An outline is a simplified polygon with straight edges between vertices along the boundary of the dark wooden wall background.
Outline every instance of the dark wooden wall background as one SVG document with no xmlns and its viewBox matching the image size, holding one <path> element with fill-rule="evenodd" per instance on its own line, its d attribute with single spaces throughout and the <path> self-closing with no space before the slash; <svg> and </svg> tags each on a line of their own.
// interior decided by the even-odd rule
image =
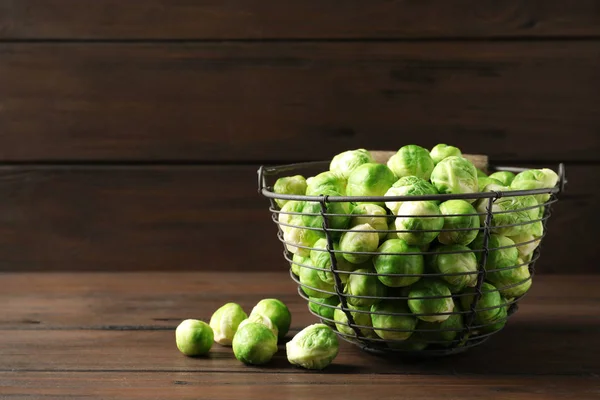
<svg viewBox="0 0 600 400">
<path fill-rule="evenodd" d="M 538 270 L 544 272 L 597 272 L 600 179 L 600 2 L 592 0 L 482 1 L 297 0 L 141 1 L 103 0 L 0 0 L 0 270 L 272 270 L 285 268 L 265 200 L 256 195 L 256 171 L 259 165 L 328 158 L 337 152 L 356 147 L 394 149 L 411 142 L 430 147 L 438 142 L 457 144 L 466 152 L 488 154 L 495 163 L 555 167 L 565 161 L 570 184 L 554 214 Z"/>
</svg>

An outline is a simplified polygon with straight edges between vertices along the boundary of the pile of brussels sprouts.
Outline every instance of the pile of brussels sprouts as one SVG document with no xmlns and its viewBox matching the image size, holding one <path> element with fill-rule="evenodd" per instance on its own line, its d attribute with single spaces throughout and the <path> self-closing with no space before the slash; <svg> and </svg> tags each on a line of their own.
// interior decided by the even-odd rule
<svg viewBox="0 0 600 400">
<path fill-rule="evenodd" d="M 335 327 L 340 334 L 351 338 L 357 335 L 375 344 L 403 350 L 463 346 L 459 339 L 471 314 L 469 341 L 501 329 L 505 324 L 509 306 L 528 291 L 532 284 L 529 268 L 534 252 L 544 233 L 544 206 L 551 194 L 511 195 L 510 191 L 553 188 L 558 182 L 558 175 L 550 169 L 534 169 L 515 174 L 505 171 L 495 172 L 488 176 L 471 162 L 455 147 L 439 143 L 431 151 L 416 145 L 403 146 L 385 164 L 377 163 L 366 149 L 345 151 L 332 159 L 328 170 L 307 179 L 300 175 L 278 178 L 272 189 L 275 194 L 327 196 L 326 213 L 322 213 L 320 202 L 276 199 L 281 239 L 289 253 L 292 271 L 309 303 L 309 307 L 323 322 Z M 493 202 L 490 235 L 486 246 L 484 229 L 489 198 L 477 199 L 468 195 L 489 191 L 503 192 L 503 196 Z M 426 196 L 440 194 L 456 195 L 450 200 L 399 200 L 394 196 Z M 366 196 L 381 197 L 375 202 L 331 202 L 337 196 Z M 484 275 L 479 272 L 485 247 L 488 251 Z M 329 250 L 333 252 L 336 266 L 333 275 Z M 347 305 L 341 304 L 338 290 Z M 328 241 L 324 228 L 330 233 Z M 485 275 L 485 282 L 477 282 Z"/>
<path fill-rule="evenodd" d="M 278 342 L 284 338 L 289 330 L 291 322 L 291 313 L 285 304 L 277 299 L 263 299 L 257 303 L 248 316 L 238 303 L 227 303 L 214 312 L 209 323 L 194 319 L 188 319 L 181 322 L 175 332 L 176 344 L 180 352 L 188 356 L 202 356 L 208 354 L 214 342 L 224 346 L 231 346 L 235 357 L 244 364 L 259 365 L 267 364 L 278 350 Z M 338 354 L 339 346 L 337 336 L 329 326 L 318 323 L 306 327 L 285 344 L 288 361 L 292 364 L 309 369 L 322 369 L 328 366 Z"/>
</svg>

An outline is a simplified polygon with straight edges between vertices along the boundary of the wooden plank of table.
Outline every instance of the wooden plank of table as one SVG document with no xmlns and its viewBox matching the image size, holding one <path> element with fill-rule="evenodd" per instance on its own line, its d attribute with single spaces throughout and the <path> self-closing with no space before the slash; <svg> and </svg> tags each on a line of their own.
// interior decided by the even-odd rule
<svg viewBox="0 0 600 400">
<path fill-rule="evenodd" d="M 291 0 L 284 3 L 270 0 L 238 0 L 164 3 L 158 0 L 132 1 L 105 0 L 90 2 L 71 0 L 0 0 L 0 39 L 250 39 L 273 38 L 427 38 L 460 37 L 486 38 L 493 37 L 585 37 L 600 34 L 597 3 L 592 0 L 573 0 L 568 2 L 543 0 L 532 1 L 514 0 L 500 2 L 465 0 L 449 2 L 442 0 L 389 2 L 382 0 L 372 0 L 367 3 L 358 0 L 338 1 Z"/>
<path fill-rule="evenodd" d="M 0 247 L 0 271 L 69 270 L 205 270 L 282 270 L 287 267 L 282 255 L 283 248 L 276 237 L 276 228 L 268 211 L 268 201 L 257 194 L 256 179 L 257 165 L 226 166 L 158 166 L 139 167 L 119 166 L 22 166 L 0 167 Z M 556 205 L 549 226 L 538 268 L 539 272 L 596 272 L 594 232 L 600 224 L 600 215 L 596 212 L 600 187 L 591 184 L 600 175 L 600 166 L 596 165 L 567 166 L 568 184 L 565 194 Z"/>
<path fill-rule="evenodd" d="M 0 158 L 6 162 L 97 161 L 150 161 L 253 162 L 327 159 L 338 152 L 357 147 L 390 150 L 415 142 L 429 148 L 440 142 L 456 145 L 466 153 L 486 154 L 493 160 L 564 161 L 600 161 L 599 122 L 600 93 L 595 83 L 600 82 L 600 41 L 423 42 L 383 42 L 141 43 L 0 43 Z"/>
<path fill-rule="evenodd" d="M 408 375 L 399 374 L 387 375 L 354 375 L 325 373 L 305 373 L 299 371 L 287 374 L 262 374 L 258 380 L 256 374 L 229 374 L 225 373 L 205 374 L 184 372 L 176 373 L 130 373 L 112 372 L 88 373 L 0 372 L 0 393 L 11 399 L 28 399 L 38 396 L 48 399 L 63 399 L 69 396 L 80 396 L 89 399 L 141 399 L 158 398 L 197 399 L 199 394 L 212 399 L 245 399 L 249 400 L 319 398 L 326 392 L 327 398 L 343 400 L 356 397 L 357 391 L 369 393 L 379 399 L 396 398 L 400 392 L 403 397 L 413 399 L 432 399 L 437 398 L 475 400 L 483 398 L 492 400 L 509 398 L 516 400 L 545 399 L 575 399 L 579 400 L 597 398 L 598 378 L 553 377 L 551 381 L 544 377 L 464 376 Z"/>
<path fill-rule="evenodd" d="M 0 370 L 6 372 L 130 372 L 217 372 L 296 373 L 286 360 L 283 345 L 268 368 L 248 368 L 234 359 L 231 349 L 215 345 L 207 358 L 187 358 L 175 349 L 173 329 L 179 320 L 191 317 L 207 319 L 222 301 L 241 301 L 247 309 L 261 298 L 277 295 L 286 290 L 289 296 L 295 296 L 287 274 L 180 274 L 139 274 L 7 274 L 2 277 L 6 287 L 13 287 L 8 304 L 15 300 L 11 317 L 21 310 L 22 321 L 4 321 L 0 331 Z M 600 276 L 577 277 L 561 275 L 537 277 L 529 296 L 524 299 L 519 310 L 504 329 L 486 343 L 459 356 L 410 362 L 375 357 L 343 341 L 336 363 L 327 370 L 333 373 L 457 375 L 574 376 L 599 378 L 600 362 L 597 356 L 600 343 L 596 340 L 600 332 L 600 296 L 596 290 Z M 315 321 L 297 296 L 293 298 L 284 297 L 293 312 L 293 333 Z M 47 298 L 46 307 L 18 299 L 31 297 L 23 288 L 28 280 L 32 283 L 28 290 L 35 290 Z M 162 326 L 135 325 L 143 321 L 135 315 L 159 315 L 172 319 Z M 61 311 L 80 323 L 77 327 L 60 326 L 66 321 L 53 316 Z M 37 311 L 40 325 L 30 330 L 26 320 L 32 318 L 32 311 Z M 94 326 L 102 317 L 125 325 Z M 253 299 L 233 293 L 247 287 Z M 91 296 L 98 299 L 94 302 L 79 301 Z M 159 301 L 169 305 L 167 311 L 157 305 Z M 188 295 L 192 290 L 202 295 L 195 298 Z M 153 306 L 160 310 L 156 313 L 149 311 Z M 58 295 L 64 285 L 64 298 Z M 154 290 L 156 298 L 147 297 Z M 220 293 L 229 284 L 230 290 Z M 219 300 L 218 305 L 208 299 Z M 560 302 L 570 306 L 561 308 Z"/>
</svg>

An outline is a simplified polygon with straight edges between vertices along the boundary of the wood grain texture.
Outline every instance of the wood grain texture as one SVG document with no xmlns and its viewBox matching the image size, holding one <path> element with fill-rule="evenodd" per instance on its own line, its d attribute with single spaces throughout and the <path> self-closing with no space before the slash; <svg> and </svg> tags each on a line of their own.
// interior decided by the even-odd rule
<svg viewBox="0 0 600 400">
<path fill-rule="evenodd" d="M 273 270 L 280 271 L 287 268 L 268 208 L 268 201 L 256 192 L 256 165 L 223 167 L 201 166 L 158 166 L 154 167 L 110 166 L 43 166 L 33 167 L 17 166 L 0 168 L 0 244 L 0 271 L 62 270 L 78 271 L 91 270 Z M 539 272 L 598 272 L 595 253 L 595 238 L 592 234 L 600 224 L 597 205 L 600 195 L 598 187 L 591 184 L 600 173 L 600 166 L 567 166 L 568 185 L 565 194 L 555 206 L 540 260 L 536 267 Z"/>
<path fill-rule="evenodd" d="M 600 41 L 510 42 L 463 42 L 233 43 L 0 43 L 0 159 L 7 161 L 134 161 L 257 162 L 326 159 L 341 151 L 357 147 L 393 149 L 414 141 L 428 148 L 440 142 L 456 144 L 466 153 L 488 154 L 491 160 L 564 161 L 600 161 L 600 90 Z"/>
<path fill-rule="evenodd" d="M 357 0 L 341 1 L 337 0 L 315 1 L 292 0 L 284 3 L 270 0 L 181 1 L 167 2 L 156 0 L 132 1 L 105 0 L 89 2 L 73 0 L 0 0 L 0 38 L 7 39 L 250 39 L 277 38 L 430 38 L 459 37 L 478 38 L 501 37 L 569 37 L 600 35 L 600 14 L 597 1 L 591 0 L 572 0 L 568 2 L 556 0 L 528 0 L 492 1 L 460 0 L 451 2 L 440 0 L 388 2 L 383 0 L 361 1 Z"/>
<path fill-rule="evenodd" d="M 191 372 L 164 373 L 138 372 L 124 374 L 120 372 L 92 372 L 76 374 L 72 372 L 0 372 L 0 395 L 4 394 L 8 399 L 30 399 L 40 395 L 45 399 L 62 400 L 70 396 L 92 399 L 144 399 L 154 398 L 199 399 L 199 393 L 212 399 L 242 399 L 252 400 L 279 399 L 312 399 L 322 396 L 324 387 L 327 387 L 327 399 L 344 400 L 355 397 L 358 391 L 369 391 L 371 397 L 378 399 L 394 399 L 400 393 L 407 398 L 429 400 L 438 398 L 476 400 L 482 399 L 503 400 L 509 396 L 513 400 L 597 399 L 598 378 L 554 377 L 550 380 L 546 377 L 487 377 L 419 375 L 354 375 L 327 373 L 317 373 L 261 374 L 259 378 L 255 373 L 241 374 L 214 373 L 206 374 Z"/>
</svg>

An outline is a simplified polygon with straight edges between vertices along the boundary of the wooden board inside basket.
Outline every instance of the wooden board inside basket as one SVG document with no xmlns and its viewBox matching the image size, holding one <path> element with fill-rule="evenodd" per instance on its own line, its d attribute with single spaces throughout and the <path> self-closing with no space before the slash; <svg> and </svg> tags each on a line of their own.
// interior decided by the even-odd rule
<svg viewBox="0 0 600 400">
<path fill-rule="evenodd" d="M 468 159 L 478 168 L 482 170 L 483 172 L 488 173 L 488 155 L 470 154 L 463 154 L 463 157 Z M 396 154 L 396 151 L 370 150 L 370 152 L 374 158 L 376 162 L 381 163 L 386 163 L 392 155 Z"/>
</svg>

